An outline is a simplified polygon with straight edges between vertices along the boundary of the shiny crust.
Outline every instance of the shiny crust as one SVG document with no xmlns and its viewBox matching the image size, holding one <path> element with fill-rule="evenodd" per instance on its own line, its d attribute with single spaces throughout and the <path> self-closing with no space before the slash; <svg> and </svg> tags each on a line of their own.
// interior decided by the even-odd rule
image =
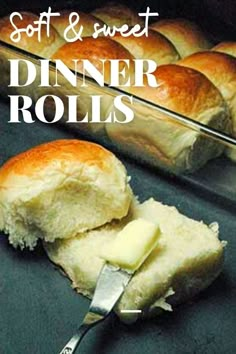
<svg viewBox="0 0 236 354">
<path fill-rule="evenodd" d="M 24 175 L 28 177 L 36 174 L 51 164 L 58 162 L 65 163 L 74 161 L 77 163 L 85 163 L 88 165 L 94 165 L 98 167 L 102 170 L 109 170 L 110 166 L 110 158 L 114 155 L 101 146 L 90 142 L 70 139 L 72 140 L 58 140 L 33 147 L 33 148 L 17 155 L 6 162 L 0 169 L 0 188 L 7 180 L 8 176 L 12 174 L 19 175 Z"/>
<path fill-rule="evenodd" d="M 50 36 L 47 36 L 46 27 L 42 25 L 41 36 L 41 42 L 38 41 L 38 35 L 36 32 L 32 37 L 28 37 L 25 33 L 21 33 L 21 40 L 16 43 L 10 40 L 10 36 L 14 29 L 9 20 L 9 16 L 5 16 L 7 17 L 0 18 L 0 29 L 1 27 L 0 35 L 0 39 L 12 45 L 25 50 L 31 53 L 44 57 L 49 58 L 64 42 L 64 41 L 57 32 L 54 27 L 50 26 Z M 26 28 L 30 24 L 39 19 L 37 15 L 27 12 L 20 12 L 23 18 L 22 20 L 16 16 L 14 18 L 14 22 L 17 28 Z"/>
<path fill-rule="evenodd" d="M 177 62 L 177 64 L 186 67 L 191 68 L 200 72 L 206 76 L 219 90 L 229 105 L 231 104 L 231 100 L 236 94 L 236 59 L 228 54 L 208 51 L 204 52 L 195 53 Z"/>
<path fill-rule="evenodd" d="M 102 59 L 128 59 L 132 61 L 133 57 L 130 52 L 126 49 L 120 44 L 116 42 L 109 38 L 99 37 L 95 39 L 92 37 L 85 37 L 82 41 L 78 41 L 71 43 L 67 43 L 60 48 L 53 56 L 53 59 L 59 59 L 63 61 L 66 65 L 72 69 L 74 69 L 74 64 L 71 60 L 75 59 L 79 60 L 84 59 L 88 59 L 98 70 L 102 72 L 103 68 Z M 109 62 L 104 64 L 105 70 L 105 80 L 109 82 L 110 72 L 110 67 Z M 82 63 L 78 61 L 77 69 L 80 73 L 82 71 L 83 67 Z"/>
<path fill-rule="evenodd" d="M 60 59 L 70 67 L 71 67 L 71 59 L 87 59 L 97 66 L 101 67 L 100 59 L 131 59 L 133 58 L 129 51 L 124 48 L 123 46 L 109 38 L 100 37 L 95 39 L 92 37 L 86 37 L 82 41 L 78 41 L 71 43 L 66 43 L 53 55 L 53 59 Z"/>
<path fill-rule="evenodd" d="M 236 42 L 230 41 L 225 41 L 227 42 L 222 42 L 217 45 L 211 49 L 213 50 L 212 51 L 222 52 L 233 56 L 236 57 Z"/>
<path fill-rule="evenodd" d="M 104 22 L 95 17 L 90 14 L 85 13 L 80 11 L 64 10 L 60 12 L 60 16 L 51 18 L 51 22 L 52 26 L 56 29 L 61 36 L 64 37 L 64 33 L 65 29 L 69 26 L 69 15 L 73 12 L 77 12 L 80 16 L 78 24 L 74 25 L 74 30 L 78 33 L 81 25 L 83 28 L 82 37 L 92 36 L 94 32 L 94 24 L 97 23 L 101 25 L 99 26 L 104 26 Z M 67 37 L 71 38 L 75 38 L 75 34 L 71 31 L 67 32 Z"/>
<path fill-rule="evenodd" d="M 93 15 L 101 20 L 110 26 L 121 26 L 124 24 L 126 24 L 130 26 L 135 26 L 133 25 L 138 24 L 143 25 L 143 21 L 141 17 L 138 16 L 138 10 L 137 12 L 132 10 L 128 7 L 123 4 L 118 4 L 114 2 L 113 2 L 98 8 L 93 11 L 92 12 L 92 16 Z"/>
<path fill-rule="evenodd" d="M 194 70 L 171 64 L 169 65 L 163 65 L 156 69 L 155 75 L 159 84 L 158 88 L 153 88 L 147 85 L 146 84 L 145 89 L 138 87 L 132 87 L 131 92 L 138 96 L 170 109 L 198 120 L 205 119 L 199 114 L 213 107 L 216 108 L 222 106 L 222 98 L 218 91 L 204 75 Z"/>
<path fill-rule="evenodd" d="M 173 44 L 165 37 L 161 34 L 153 30 L 149 29 L 148 33 L 148 37 L 144 36 L 138 37 L 131 35 L 127 37 L 124 37 L 120 34 L 116 34 L 112 39 L 124 46 L 135 58 L 140 59 L 150 59 L 155 61 L 159 65 L 167 64 L 176 62 L 179 58 L 179 55 L 176 50 Z"/>
<path fill-rule="evenodd" d="M 183 19 L 168 19 L 164 20 L 161 20 L 153 23 L 150 28 L 159 32 L 168 38 L 176 48 L 179 53 L 181 57 L 184 57 L 198 51 L 203 50 L 210 49 L 212 45 L 210 43 L 197 25 L 187 20 Z"/>
</svg>

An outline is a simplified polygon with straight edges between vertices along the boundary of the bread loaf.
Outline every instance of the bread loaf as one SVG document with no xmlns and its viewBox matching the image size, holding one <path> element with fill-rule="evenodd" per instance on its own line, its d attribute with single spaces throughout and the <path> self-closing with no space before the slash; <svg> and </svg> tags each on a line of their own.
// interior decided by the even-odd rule
<svg viewBox="0 0 236 354">
<path fill-rule="evenodd" d="M 231 56 L 227 54 L 208 51 L 202 52 L 193 54 L 179 61 L 177 64 L 197 70 L 203 74 L 218 88 L 226 102 L 229 108 L 231 120 L 232 120 L 232 132 L 234 137 L 236 137 L 236 59 Z M 236 160 L 236 149 L 232 148 L 233 149 L 227 149 L 227 153 L 231 158 Z"/>
<path fill-rule="evenodd" d="M 175 47 L 182 58 L 196 52 L 203 50 L 210 49 L 212 45 L 202 32 L 198 26 L 194 23 L 184 19 L 165 19 L 153 23 L 150 27 L 154 30 L 159 32 L 169 39 Z"/>
<path fill-rule="evenodd" d="M 104 263 L 102 256 L 104 248 L 108 246 L 120 230 L 131 220 L 141 218 L 152 222 L 156 221 L 160 227 L 161 233 L 156 247 L 148 258 L 134 275 L 120 300 L 115 308 L 116 312 L 121 319 L 127 322 L 133 321 L 140 317 L 152 316 L 158 314 L 158 309 L 171 310 L 171 306 L 182 302 L 190 298 L 209 285 L 217 276 L 222 269 L 223 257 L 223 245 L 218 238 L 218 228 L 216 223 L 209 227 L 203 223 L 192 220 L 179 213 L 176 208 L 167 206 L 151 199 L 141 204 L 133 204 L 128 216 L 120 221 L 111 223 L 96 230 L 81 234 L 68 240 L 58 240 L 52 244 L 45 244 L 46 251 L 50 259 L 62 268 L 71 280 L 74 288 L 80 293 L 91 298 L 93 294 L 98 276 Z M 121 310 L 141 310 L 141 313 L 125 313 Z"/>
<path fill-rule="evenodd" d="M 208 138 L 205 138 L 197 132 L 183 126 L 172 120 L 162 113 L 155 112 L 150 108 L 141 103 L 137 103 L 133 106 L 135 113 L 135 118 L 131 123 L 123 124 L 114 123 L 106 125 L 107 133 L 112 141 L 120 148 L 128 151 L 137 158 L 168 169 L 175 172 L 192 171 L 204 165 L 208 160 L 221 154 L 223 150 L 222 145 Z M 155 76 L 159 85 L 156 89 L 146 85 L 146 88 L 138 87 L 131 87 L 131 93 L 137 96 L 181 114 L 199 122 L 218 129 L 222 131 L 227 131 L 230 122 L 228 110 L 224 101 L 221 95 L 214 85 L 202 74 L 194 70 L 171 64 L 173 65 L 162 65 L 155 71 Z"/>
<path fill-rule="evenodd" d="M 0 229 L 9 234 L 9 241 L 13 246 L 34 248 L 39 238 L 51 242 L 58 238 L 73 237 L 79 232 L 95 228 L 114 219 L 120 219 L 127 214 L 131 199 L 131 190 L 128 184 L 125 168 L 121 163 L 112 153 L 98 145 L 89 142 L 76 140 L 60 140 L 40 145 L 14 157 L 4 164 L 0 170 Z"/>
</svg>

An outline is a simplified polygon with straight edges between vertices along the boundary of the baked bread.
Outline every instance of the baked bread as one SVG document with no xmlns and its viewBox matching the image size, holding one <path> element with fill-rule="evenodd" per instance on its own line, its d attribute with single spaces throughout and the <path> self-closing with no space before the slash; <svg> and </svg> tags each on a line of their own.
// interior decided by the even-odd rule
<svg viewBox="0 0 236 354">
<path fill-rule="evenodd" d="M 154 30 L 159 32 L 169 39 L 175 47 L 182 58 L 196 52 L 203 50 L 209 49 L 213 46 L 205 36 L 200 29 L 196 24 L 185 19 L 165 19 L 153 23 L 150 27 Z"/>
<path fill-rule="evenodd" d="M 64 41 L 57 32 L 54 27 L 50 26 L 50 35 L 48 38 L 46 31 L 46 27 L 42 25 L 41 40 L 39 43 L 37 32 L 32 37 L 28 37 L 25 33 L 21 33 L 21 40 L 15 43 L 11 40 L 10 36 L 14 29 L 9 20 L 9 16 L 7 16 L 0 19 L 0 40 L 1 40 L 26 51 L 32 54 L 35 54 L 43 58 L 50 58 L 53 53 L 64 43 Z M 31 85 L 19 88 L 12 87 L 8 87 L 10 80 L 10 65 L 8 59 L 22 59 L 22 57 L 17 57 L 15 52 L 11 52 L 10 50 L 5 50 L 0 52 L 1 77 L 0 94 L 6 98 L 8 94 L 14 94 L 18 93 L 24 95 L 29 95 L 32 97 L 38 91 L 39 79 L 39 75 Z M 22 20 L 16 16 L 14 18 L 14 22 L 18 28 L 25 28 L 40 18 L 36 15 L 28 12 L 20 12 L 23 18 Z M 28 76 L 28 71 L 25 64 L 20 62 L 20 82 L 25 83 Z"/>
<path fill-rule="evenodd" d="M 115 309 L 121 320 L 130 322 L 136 320 L 138 316 L 144 317 L 156 315 L 160 309 L 171 310 L 171 305 L 180 303 L 188 299 L 209 285 L 217 276 L 222 269 L 223 257 L 223 245 L 218 238 L 218 227 L 216 223 L 208 226 L 201 222 L 194 221 L 179 213 L 175 207 L 169 207 L 151 199 L 141 204 L 134 203 L 128 217 L 118 222 L 114 222 L 95 230 L 85 233 L 79 234 L 75 237 L 67 240 L 58 240 L 54 243 L 44 245 L 49 258 L 63 269 L 72 282 L 72 286 L 80 293 L 91 298 L 93 294 L 97 279 L 104 262 L 102 258 L 103 251 L 126 224 L 133 219 L 141 218 L 152 222 L 156 220 L 160 226 L 161 232 L 158 244 L 149 257 L 134 275 Z M 132 313 L 123 313 L 122 310 L 137 310 L 142 310 L 142 314 Z"/>
<path fill-rule="evenodd" d="M 179 55 L 176 50 L 172 43 L 165 37 L 159 33 L 150 29 L 149 29 L 148 33 L 148 37 L 144 36 L 138 37 L 131 35 L 127 37 L 124 37 L 120 34 L 116 34 L 112 39 L 124 46 L 135 58 L 140 59 L 146 59 L 153 60 L 159 65 L 174 63 L 179 59 Z"/>
<path fill-rule="evenodd" d="M 10 22 L 9 16 L 5 16 L 7 17 L 0 18 L 0 29 L 1 27 L 0 36 L 0 40 L 1 40 L 26 51 L 37 55 L 43 58 L 50 58 L 53 53 L 65 42 L 57 32 L 54 27 L 50 26 L 50 34 L 51 35 L 47 36 L 46 26 L 42 26 L 41 31 L 41 39 L 39 42 L 37 32 L 34 33 L 32 37 L 28 37 L 25 32 L 21 33 L 21 38 L 19 42 L 12 42 L 10 36 L 14 29 Z M 17 15 L 13 19 L 14 23 L 19 29 L 24 28 L 33 23 L 33 21 L 38 21 L 39 17 L 33 13 L 27 12 L 21 12 L 22 18 L 21 20 Z"/>
<path fill-rule="evenodd" d="M 83 30 L 81 34 L 81 37 L 85 37 L 92 36 L 94 32 L 94 24 L 98 23 L 101 27 L 105 24 L 100 20 L 89 14 L 79 11 L 78 12 L 79 16 L 79 20 L 78 24 L 74 25 L 73 26 L 73 30 L 71 30 L 67 31 L 67 38 L 71 39 L 75 39 L 75 35 L 74 30 L 77 34 L 79 31 L 81 26 L 83 26 Z M 60 16 L 51 18 L 51 24 L 64 39 L 64 32 L 69 25 L 69 17 L 71 13 L 76 11 L 68 10 L 64 10 L 60 11 Z M 74 17 L 73 20 L 74 22 Z"/>
<path fill-rule="evenodd" d="M 37 146 L 12 158 L 0 168 L 0 229 L 9 234 L 9 241 L 13 246 L 34 248 L 39 238 L 51 242 L 58 238 L 72 237 L 81 232 L 100 226 L 114 219 L 120 219 L 127 214 L 131 199 L 131 190 L 128 184 L 125 168 L 121 163 L 112 153 L 98 145 L 89 142 L 76 140 L 58 140 Z"/>
<path fill-rule="evenodd" d="M 211 49 L 214 51 L 225 53 L 233 56 L 236 57 L 236 42 L 231 41 L 227 41 L 225 42 L 220 42 L 220 43 Z"/>
<path fill-rule="evenodd" d="M 211 139 L 205 138 L 196 131 L 184 127 L 173 120 L 163 113 L 159 113 L 156 109 L 156 114 L 144 104 L 136 102 L 133 106 L 135 117 L 132 122 L 125 124 L 114 123 L 106 125 L 106 130 L 109 137 L 118 147 L 131 153 L 136 158 L 175 172 L 193 171 L 201 167 L 209 160 L 221 154 L 224 149 L 222 145 Z M 191 118 L 196 121 L 218 129 L 222 131 L 227 131 L 230 123 L 228 110 L 224 101 L 221 95 L 214 85 L 202 74 L 194 70 L 171 64 L 159 66 L 154 74 L 159 85 L 156 89 L 146 85 L 145 88 L 132 86 L 130 90 L 132 94 Z"/>
<path fill-rule="evenodd" d="M 68 43 L 63 46 L 53 55 L 53 59 L 60 59 L 70 68 L 75 70 L 73 59 L 78 59 L 78 63 L 75 69 L 79 72 L 83 72 L 83 65 L 80 59 L 88 59 L 102 74 L 103 68 L 102 59 L 120 59 L 118 60 L 127 59 L 130 61 L 130 68 L 128 69 L 125 63 L 121 61 L 120 64 L 120 70 L 125 69 L 127 74 L 125 78 L 121 77 L 121 83 L 125 83 L 130 76 L 133 77 L 133 57 L 129 51 L 120 44 L 109 38 L 99 37 L 95 39 L 92 37 L 86 37 L 81 41 L 77 41 L 72 43 Z M 88 113 L 89 121 L 91 120 L 91 96 L 98 93 L 99 88 L 89 85 L 84 88 L 80 88 L 80 102 L 78 105 L 77 114 L 78 120 L 81 119 Z M 106 94 L 106 90 L 101 87 L 101 112 L 105 119 L 110 112 L 114 98 L 110 93 Z M 104 125 L 101 121 L 100 123 L 84 123 L 79 125 L 79 129 L 85 131 L 86 133 L 91 132 L 96 134 L 103 135 L 105 131 Z M 58 88 L 58 95 L 63 98 L 67 93 L 71 95 L 71 88 L 65 80 L 60 83 L 61 87 Z M 111 77 L 110 61 L 106 61 L 104 65 L 104 78 L 106 83 L 110 83 Z M 65 103 L 65 111 L 67 107 Z"/>
<path fill-rule="evenodd" d="M 125 24 L 130 25 L 128 26 L 133 26 L 136 24 L 144 25 L 143 17 L 138 16 L 138 13 L 131 9 L 127 6 L 123 4 L 118 4 L 114 2 L 109 2 L 103 6 L 96 9 L 91 12 L 92 15 L 98 18 L 111 27 L 113 26 L 120 27 Z"/>
<path fill-rule="evenodd" d="M 232 122 L 232 132 L 234 137 L 236 137 L 236 59 L 231 56 L 227 54 L 208 51 L 193 54 L 179 61 L 177 64 L 183 66 L 191 68 L 196 70 L 200 72 L 206 76 L 218 89 L 227 103 L 229 109 Z M 227 153 L 231 158 L 236 160 L 236 149 L 232 148 L 233 149 L 227 149 Z"/>
<path fill-rule="evenodd" d="M 120 44 L 116 42 L 109 38 L 101 37 L 96 38 L 90 37 L 85 37 L 82 42 L 79 40 L 71 43 L 67 43 L 62 46 L 53 54 L 52 59 L 59 59 L 63 61 L 67 66 L 73 70 L 75 69 L 73 59 L 78 59 L 77 69 L 78 73 L 83 71 L 83 65 L 80 59 L 86 59 L 90 61 L 100 72 L 103 72 L 103 64 L 101 60 L 104 59 L 110 60 L 111 59 L 127 59 L 132 61 L 133 57 L 130 52 L 126 49 Z M 110 82 L 110 66 L 109 62 L 104 64 L 105 81 L 108 83 Z M 121 64 L 121 69 L 126 66 Z"/>
</svg>

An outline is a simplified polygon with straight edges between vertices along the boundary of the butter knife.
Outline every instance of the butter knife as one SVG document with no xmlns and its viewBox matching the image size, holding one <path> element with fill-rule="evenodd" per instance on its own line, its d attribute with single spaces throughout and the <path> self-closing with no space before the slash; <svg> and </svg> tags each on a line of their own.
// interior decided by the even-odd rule
<svg viewBox="0 0 236 354">
<path fill-rule="evenodd" d="M 91 302 L 88 313 L 86 315 L 76 334 L 72 337 L 59 354 L 74 354 L 78 346 L 82 339 L 89 329 L 106 318 L 113 308 L 121 296 L 129 282 L 132 276 L 132 275 L 124 270 L 110 264 L 106 263 L 103 267 L 99 276 L 96 287 L 92 302 Z"/>
</svg>

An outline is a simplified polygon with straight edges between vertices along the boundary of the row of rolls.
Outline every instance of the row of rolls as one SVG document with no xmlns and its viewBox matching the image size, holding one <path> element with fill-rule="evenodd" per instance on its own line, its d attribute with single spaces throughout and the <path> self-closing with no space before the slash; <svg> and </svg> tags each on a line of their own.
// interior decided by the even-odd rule
<svg viewBox="0 0 236 354">
<path fill-rule="evenodd" d="M 93 39 L 94 24 L 97 23 L 101 26 L 120 27 L 125 24 L 132 27 L 138 24 L 144 26 L 143 20 L 137 13 L 126 6 L 115 3 L 110 3 L 88 14 L 75 9 L 80 17 L 78 25 L 73 29 L 79 32 L 79 26 L 83 26 L 83 41 L 65 42 L 64 33 L 68 25 L 68 18 L 72 10 L 61 10 L 59 16 L 51 19 L 50 36 L 47 36 L 46 29 L 42 27 L 41 42 L 37 42 L 36 33 L 31 38 L 22 33 L 21 41 L 17 43 L 12 43 L 10 37 L 12 26 L 7 16 L 0 19 L 0 39 L 20 48 L 44 58 L 61 59 L 69 68 L 74 69 L 73 59 L 87 59 L 101 71 L 101 62 L 97 59 L 153 59 L 158 65 L 155 75 L 158 82 L 158 87 L 154 88 L 147 85 L 140 87 L 131 86 L 125 89 L 128 93 L 139 97 L 183 115 L 236 137 L 236 42 L 222 42 L 214 46 L 196 24 L 184 19 L 161 19 L 150 23 L 147 36 L 137 37 L 133 35 L 126 37 L 118 33 L 111 38 L 103 36 Z M 236 161 L 236 150 L 232 148 L 227 148 L 212 139 L 206 139 L 196 131 L 188 129 L 172 121 L 165 115 L 137 103 L 135 107 L 135 118 L 132 122 L 125 124 L 114 123 L 104 124 L 79 124 L 79 129 L 85 129 L 94 134 L 105 134 L 114 144 L 138 158 L 151 163 L 171 170 L 184 171 L 192 171 L 201 167 L 209 160 L 218 156 L 224 152 L 232 160 Z M 39 17 L 32 13 L 26 12 L 14 20 L 18 28 L 24 28 Z M 81 95 L 84 100 L 79 109 L 81 116 L 87 108 L 89 94 L 96 94 L 92 89 L 87 88 Z M 63 85 L 58 91 L 58 95 L 73 94 L 72 89 Z M 104 91 L 106 98 L 103 108 L 103 114 L 107 113 L 111 101 Z M 67 32 L 67 36 L 72 38 L 76 33 L 72 30 Z"/>
</svg>

